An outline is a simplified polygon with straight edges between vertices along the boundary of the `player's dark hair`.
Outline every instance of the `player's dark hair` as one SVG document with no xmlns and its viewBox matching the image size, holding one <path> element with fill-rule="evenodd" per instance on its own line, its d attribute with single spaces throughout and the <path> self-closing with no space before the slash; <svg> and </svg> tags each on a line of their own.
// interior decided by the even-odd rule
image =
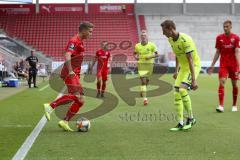
<svg viewBox="0 0 240 160">
<path fill-rule="evenodd" d="M 223 24 L 227 24 L 227 23 L 231 25 L 232 25 L 232 21 L 230 20 L 226 20 L 226 22 L 225 20 Z"/>
<path fill-rule="evenodd" d="M 82 23 L 81 21 L 79 28 L 79 32 L 84 31 L 82 30 L 87 30 L 94 27 L 95 26 L 91 23 L 87 21 L 83 21 Z"/>
<path fill-rule="evenodd" d="M 165 20 L 165 21 L 161 23 L 161 27 L 167 28 L 168 29 L 172 29 L 176 30 L 176 26 L 174 22 L 171 20 Z"/>
</svg>

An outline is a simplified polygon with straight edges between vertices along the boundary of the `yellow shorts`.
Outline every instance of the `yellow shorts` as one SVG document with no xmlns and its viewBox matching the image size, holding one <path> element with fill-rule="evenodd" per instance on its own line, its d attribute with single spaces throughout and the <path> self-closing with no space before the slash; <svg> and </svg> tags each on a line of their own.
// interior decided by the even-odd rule
<svg viewBox="0 0 240 160">
<path fill-rule="evenodd" d="M 187 86 L 191 87 L 192 78 L 190 70 L 181 70 L 181 68 L 178 74 L 176 81 L 175 79 L 175 83 L 174 87 L 178 88 L 179 87 L 183 84 L 183 85 L 187 85 Z M 195 73 L 195 78 L 196 80 L 200 72 L 201 68 L 200 66 L 196 66 L 194 67 Z"/>
<path fill-rule="evenodd" d="M 153 63 L 138 63 L 138 73 L 140 77 L 150 77 L 152 75 L 153 71 Z"/>
</svg>

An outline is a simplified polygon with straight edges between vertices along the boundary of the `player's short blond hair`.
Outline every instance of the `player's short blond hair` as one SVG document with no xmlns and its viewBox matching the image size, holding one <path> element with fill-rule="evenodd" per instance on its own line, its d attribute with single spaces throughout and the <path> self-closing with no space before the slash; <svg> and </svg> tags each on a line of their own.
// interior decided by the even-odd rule
<svg viewBox="0 0 240 160">
<path fill-rule="evenodd" d="M 223 25 L 227 24 L 227 23 L 231 25 L 232 25 L 232 21 L 231 20 L 227 20 L 225 21 L 224 21 Z"/>
</svg>

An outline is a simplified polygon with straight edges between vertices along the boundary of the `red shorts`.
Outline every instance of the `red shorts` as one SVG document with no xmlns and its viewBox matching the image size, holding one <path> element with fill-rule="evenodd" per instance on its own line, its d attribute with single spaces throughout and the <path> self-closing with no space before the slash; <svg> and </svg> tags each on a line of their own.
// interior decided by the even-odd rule
<svg viewBox="0 0 240 160">
<path fill-rule="evenodd" d="M 68 76 L 64 79 L 66 85 L 68 89 L 68 93 L 72 94 L 76 93 L 80 93 L 78 94 L 83 95 L 83 91 L 80 81 L 80 76 L 76 75 L 72 76 L 74 77 Z"/>
<path fill-rule="evenodd" d="M 219 78 L 231 78 L 233 80 L 239 80 L 239 74 L 238 76 L 239 70 L 239 68 L 234 66 L 235 67 L 220 67 L 219 70 Z"/>
<path fill-rule="evenodd" d="M 105 81 L 106 81 L 108 77 L 107 78 L 108 74 L 108 70 L 99 70 L 101 71 L 97 71 L 97 78 L 101 78 L 102 76 L 102 80 Z"/>
</svg>

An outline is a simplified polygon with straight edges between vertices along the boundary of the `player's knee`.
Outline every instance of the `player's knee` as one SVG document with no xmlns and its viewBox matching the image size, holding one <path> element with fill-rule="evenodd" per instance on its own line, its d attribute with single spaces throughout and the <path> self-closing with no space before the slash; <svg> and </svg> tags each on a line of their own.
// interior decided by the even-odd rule
<svg viewBox="0 0 240 160">
<path fill-rule="evenodd" d="M 224 80 L 226 79 L 222 79 L 218 82 L 220 82 L 220 85 L 224 86 L 226 81 Z"/>
<path fill-rule="evenodd" d="M 78 101 L 79 105 L 83 105 L 84 103 L 84 99 L 80 96 L 79 98 L 78 96 Z"/>
<path fill-rule="evenodd" d="M 233 80 L 232 81 L 232 85 L 234 88 L 238 87 L 237 81 Z"/>
<path fill-rule="evenodd" d="M 73 105 L 70 109 L 71 112 L 73 113 L 77 113 L 79 111 L 80 105 Z"/>
<path fill-rule="evenodd" d="M 146 83 L 147 82 L 143 81 L 142 80 L 141 85 L 146 85 Z"/>
</svg>

